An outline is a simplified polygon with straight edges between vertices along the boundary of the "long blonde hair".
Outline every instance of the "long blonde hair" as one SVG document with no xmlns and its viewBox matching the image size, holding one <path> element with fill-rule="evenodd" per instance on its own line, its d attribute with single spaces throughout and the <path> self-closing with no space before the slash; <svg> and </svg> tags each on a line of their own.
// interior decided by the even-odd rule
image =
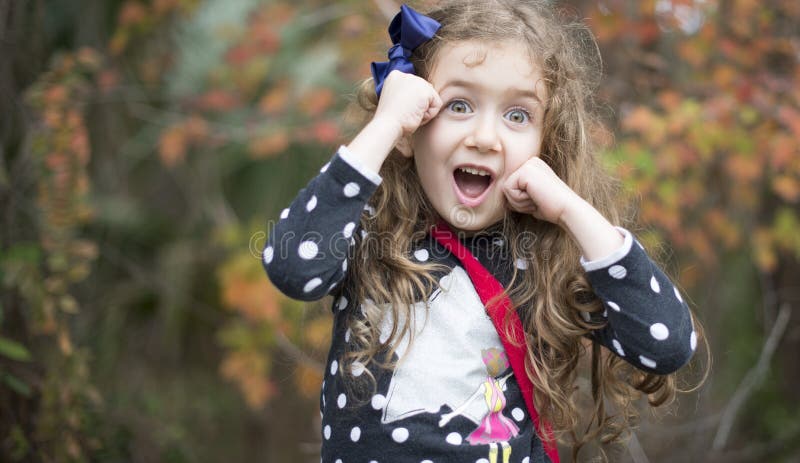
<svg viewBox="0 0 800 463">
<path fill-rule="evenodd" d="M 658 375 L 641 372 L 595 344 L 589 349 L 582 341 L 590 331 L 602 328 L 604 323 L 585 321 L 585 314 L 604 311 L 601 302 L 595 297 L 579 262 L 581 250 L 560 226 L 524 215 L 508 212 L 501 226 L 514 258 L 528 262 L 527 271 L 515 270 L 507 291 L 520 314 L 529 339 L 526 368 L 536 390 L 536 407 L 543 419 L 551 424 L 559 440 L 571 435 L 575 457 L 583 444 L 599 436 L 602 443 L 618 441 L 637 415 L 633 402 L 640 392 L 647 394 L 651 405 L 658 406 L 673 399 L 676 389 L 674 375 Z M 443 24 L 434 39 L 419 47 L 411 57 L 418 75 L 427 78 L 443 44 L 471 40 L 486 42 L 516 40 L 527 45 L 532 60 L 541 69 L 547 89 L 541 157 L 569 187 L 588 201 L 614 224 L 625 225 L 628 221 L 619 208 L 618 184 L 601 168 L 590 133 L 599 125 L 593 113 L 592 94 L 600 74 L 600 59 L 593 36 L 583 24 L 560 16 L 547 1 L 447 0 L 425 13 Z M 367 233 L 357 246 L 346 284 L 357 301 L 372 301 L 350 315 L 347 322 L 352 338 L 342 360 L 344 365 L 378 363 L 386 368 L 396 341 L 413 332 L 413 304 L 427 297 L 438 284 L 431 275 L 434 265 L 417 263 L 410 258 L 411 251 L 438 219 L 420 184 L 413 161 L 394 150 L 381 168 L 382 184 L 370 201 L 375 213 L 364 213 L 360 224 Z M 591 357 L 591 394 L 594 406 L 587 430 L 578 434 L 579 415 L 574 392 L 579 361 L 587 352 Z M 378 105 L 372 78 L 362 82 L 355 106 L 362 123 L 367 122 Z M 405 324 L 395 324 L 388 338 L 380 340 L 381 321 L 387 316 L 384 310 L 391 310 L 391 320 L 407 320 Z M 353 385 L 373 377 L 350 375 Z M 694 320 L 697 335 L 702 338 L 701 324 Z"/>
</svg>

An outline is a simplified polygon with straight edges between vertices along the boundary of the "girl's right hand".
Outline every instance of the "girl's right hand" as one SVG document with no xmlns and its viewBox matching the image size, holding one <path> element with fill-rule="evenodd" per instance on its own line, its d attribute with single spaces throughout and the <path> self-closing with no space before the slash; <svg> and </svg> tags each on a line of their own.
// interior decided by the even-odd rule
<svg viewBox="0 0 800 463">
<path fill-rule="evenodd" d="M 406 138 L 437 115 L 442 106 L 441 98 L 430 83 L 418 76 L 392 70 L 385 80 L 376 111 L 372 119 L 356 136 L 347 147 L 354 160 L 374 172 L 380 172 L 381 167 L 386 158 L 395 146 L 405 156 L 411 155 Z"/>
<path fill-rule="evenodd" d="M 398 140 L 402 137 L 413 134 L 417 129 L 435 117 L 443 105 L 438 93 L 430 83 L 418 76 L 394 70 L 387 77 L 384 83 L 379 102 L 373 120 L 381 120 L 394 125 L 397 130 Z"/>
</svg>

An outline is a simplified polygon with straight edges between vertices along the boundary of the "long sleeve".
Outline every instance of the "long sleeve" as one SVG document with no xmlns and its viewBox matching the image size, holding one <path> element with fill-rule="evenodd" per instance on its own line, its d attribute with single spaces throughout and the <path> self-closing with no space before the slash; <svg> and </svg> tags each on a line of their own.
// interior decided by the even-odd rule
<svg viewBox="0 0 800 463">
<path fill-rule="evenodd" d="M 360 216 L 368 200 L 377 188 L 381 180 L 379 176 L 360 165 L 347 155 L 346 148 L 341 147 L 332 159 L 306 187 L 300 191 L 289 207 L 283 210 L 278 221 L 271 230 L 262 255 L 262 262 L 271 281 L 278 289 L 291 298 L 303 300 L 316 300 L 325 296 L 343 280 L 346 274 L 348 259 L 355 241 L 354 236 L 359 230 Z"/>
<path fill-rule="evenodd" d="M 696 348 L 697 340 L 688 307 L 678 290 L 657 265 L 648 257 L 643 248 L 626 229 L 618 228 L 625 237 L 623 246 L 613 254 L 602 259 L 590 262 L 580 259 L 595 293 L 605 305 L 608 323 L 603 329 L 593 332 L 594 339 L 607 347 L 614 353 L 640 369 L 659 374 L 667 374 L 675 371 L 690 360 Z"/>
</svg>

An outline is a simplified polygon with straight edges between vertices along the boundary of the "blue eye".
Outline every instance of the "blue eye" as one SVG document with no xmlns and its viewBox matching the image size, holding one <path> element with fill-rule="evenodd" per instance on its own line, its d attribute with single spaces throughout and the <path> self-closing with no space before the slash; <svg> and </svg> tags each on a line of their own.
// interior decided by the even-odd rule
<svg viewBox="0 0 800 463">
<path fill-rule="evenodd" d="M 461 114 L 472 112 L 472 110 L 468 103 L 462 100 L 454 100 L 447 105 L 448 109 L 453 112 Z"/>
<path fill-rule="evenodd" d="M 514 123 L 521 124 L 528 122 L 531 118 L 530 113 L 526 110 L 522 108 L 514 108 L 505 115 L 507 119 Z"/>
</svg>

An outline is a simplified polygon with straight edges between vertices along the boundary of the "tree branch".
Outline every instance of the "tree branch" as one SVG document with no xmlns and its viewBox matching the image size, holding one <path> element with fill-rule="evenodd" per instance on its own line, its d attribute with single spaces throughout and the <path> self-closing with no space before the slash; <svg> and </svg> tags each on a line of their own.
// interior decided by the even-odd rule
<svg viewBox="0 0 800 463">
<path fill-rule="evenodd" d="M 729 402 L 722 416 L 721 421 L 713 442 L 712 449 L 718 451 L 724 448 L 726 444 L 738 412 L 747 399 L 760 384 L 766 374 L 773 355 L 784 333 L 791 315 L 791 306 L 787 303 L 783 303 L 768 338 L 763 347 L 758 362 L 747 374 Z"/>
</svg>

